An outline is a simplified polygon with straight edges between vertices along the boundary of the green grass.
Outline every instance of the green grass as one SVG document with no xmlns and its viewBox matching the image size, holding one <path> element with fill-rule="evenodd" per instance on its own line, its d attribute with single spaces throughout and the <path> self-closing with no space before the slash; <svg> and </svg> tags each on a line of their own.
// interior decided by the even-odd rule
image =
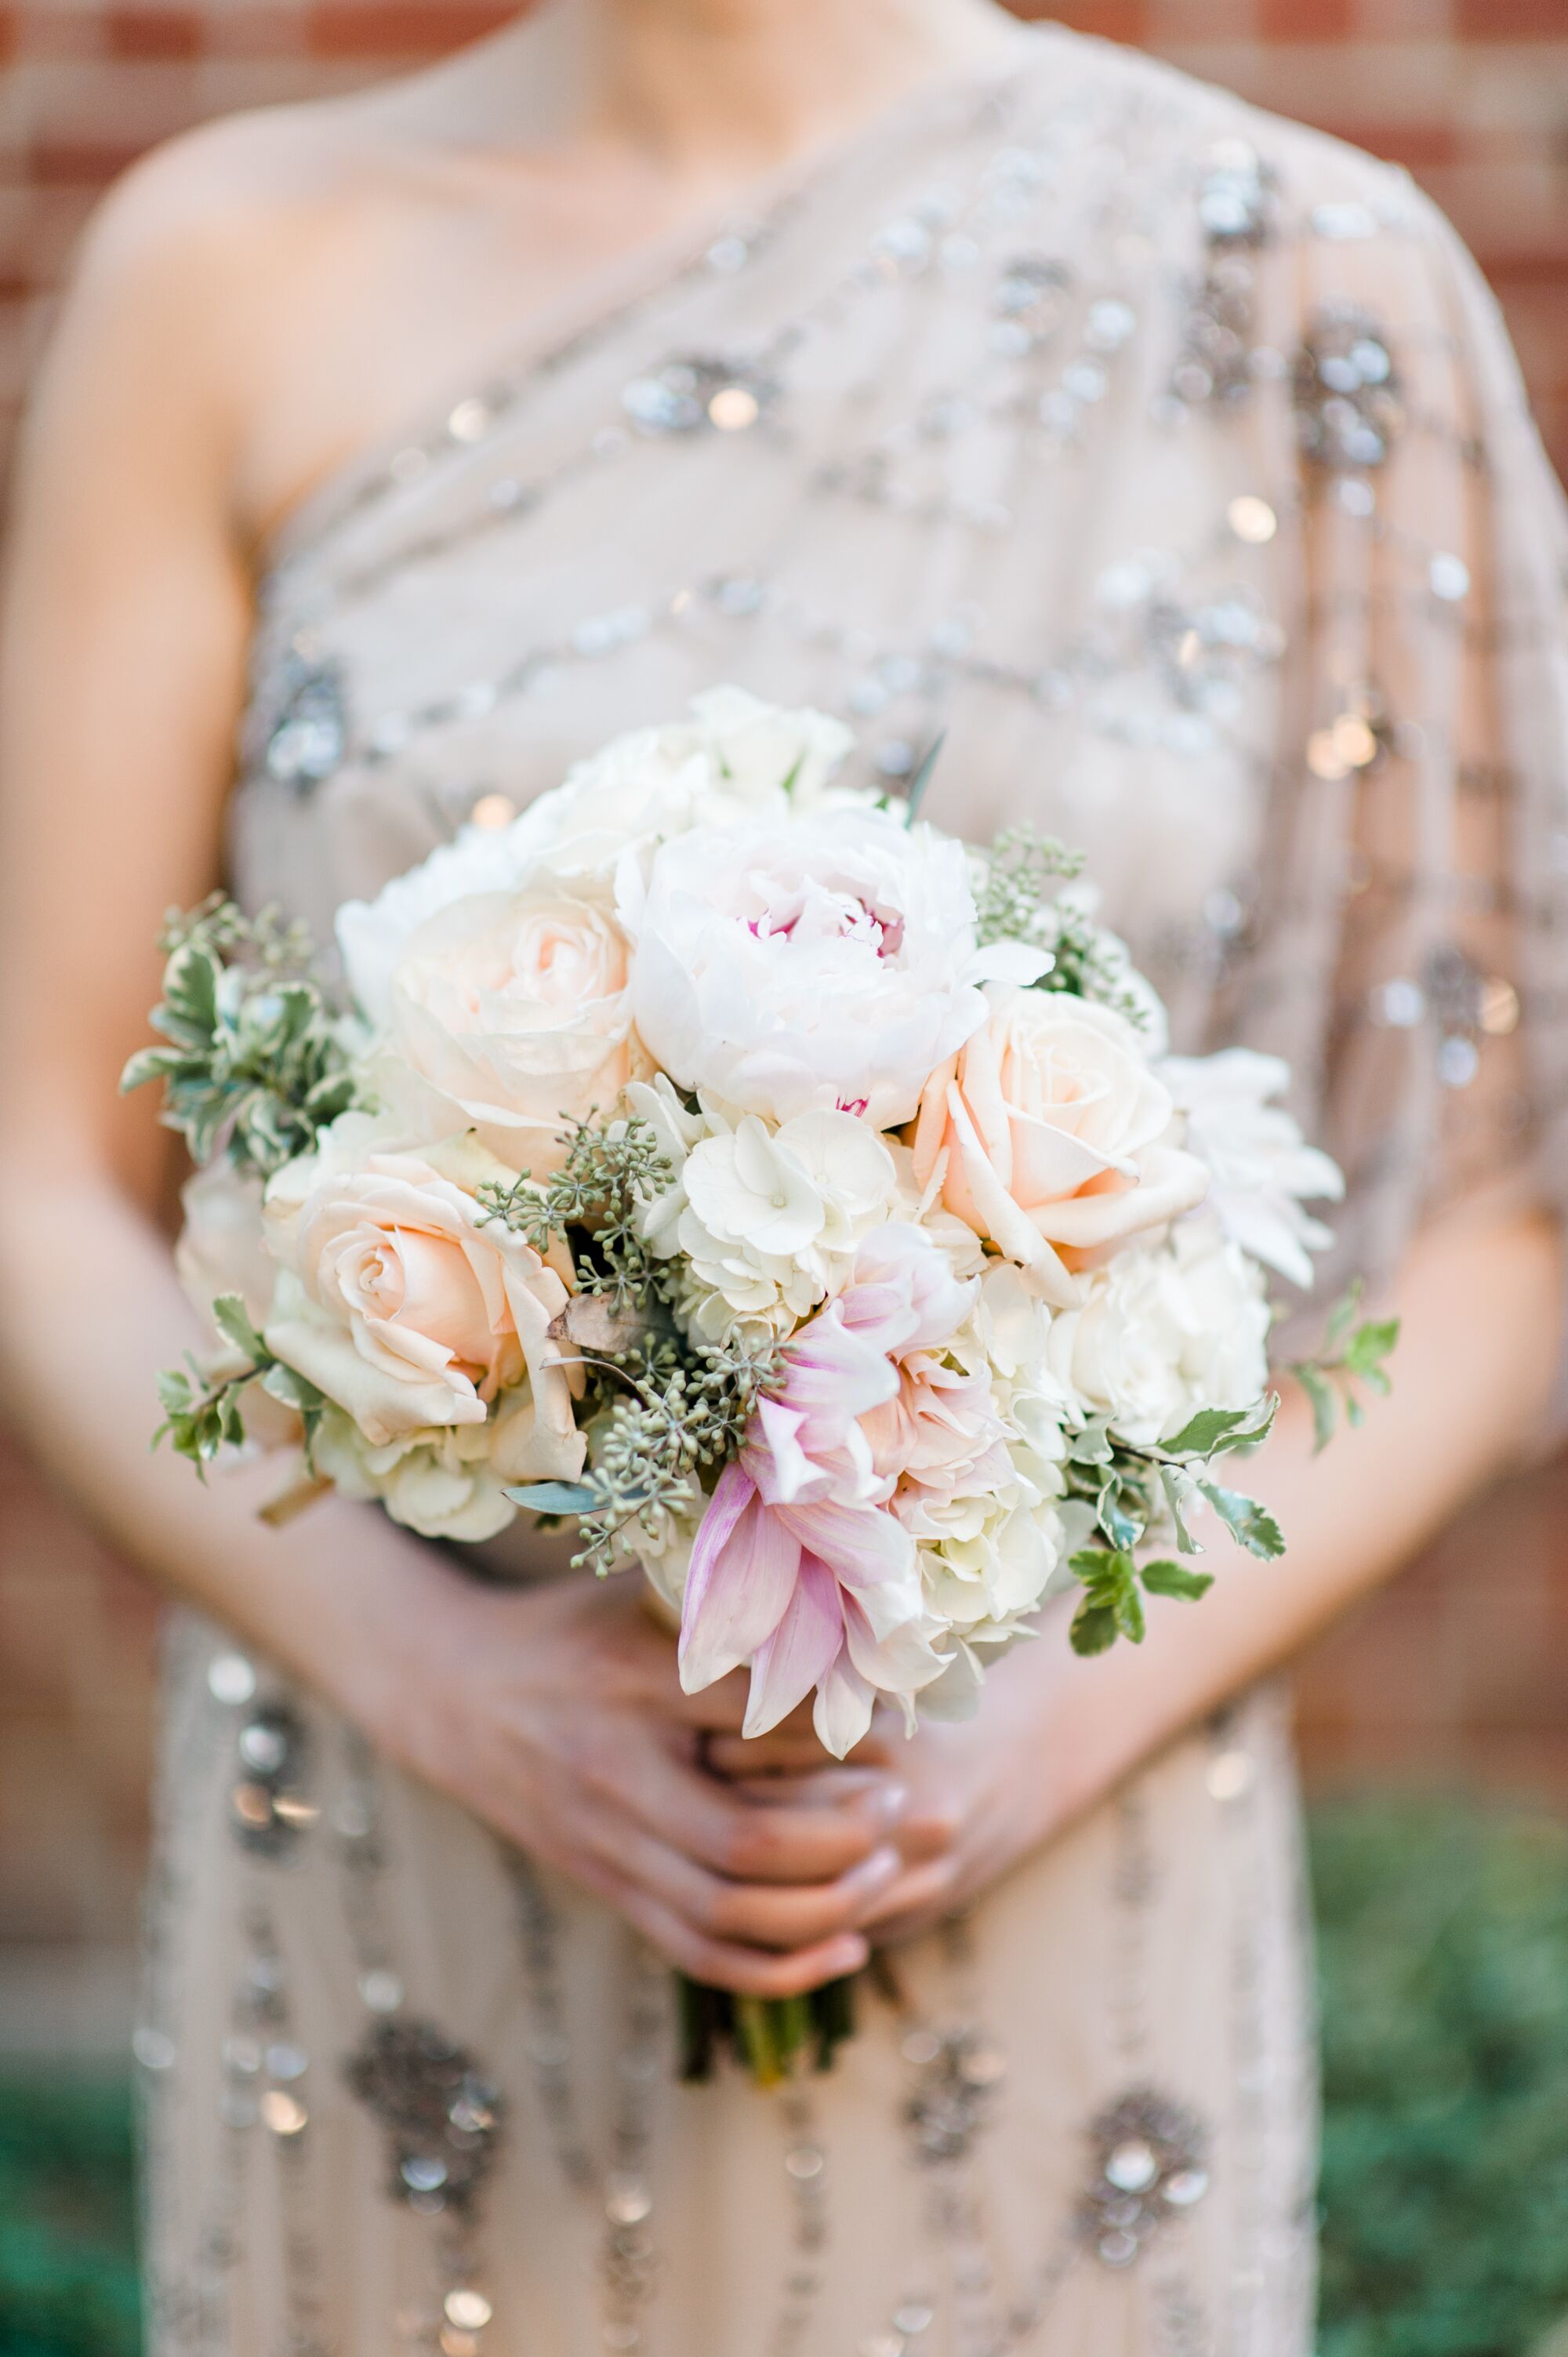
<svg viewBox="0 0 1568 2357">
<path fill-rule="evenodd" d="M 1430 1801 L 1397 1804 L 1385 1799 L 1319 1810 L 1313 1828 L 1325 2037 L 1324 2267 L 1322 2357 L 1520 2357 L 1568 2314 L 1568 1828 L 1535 1817 Z"/>
<path fill-rule="evenodd" d="M 1402 1802 L 1381 1797 L 1319 1808 L 1312 1829 L 1325 2018 L 1324 2295 L 1320 2357 L 1525 2357 L 1568 2313 L 1568 1828 L 1533 1816 L 1434 1799 Z M 137 2357 L 129 2095 L 124 2083 L 55 2070 L 0 2078 L 0 2357 Z"/>
<path fill-rule="evenodd" d="M 0 2357 L 134 2357 L 140 2342 L 131 2175 L 131 2097 L 124 2081 L 63 2071 L 11 2071 L 0 2083 Z"/>
</svg>

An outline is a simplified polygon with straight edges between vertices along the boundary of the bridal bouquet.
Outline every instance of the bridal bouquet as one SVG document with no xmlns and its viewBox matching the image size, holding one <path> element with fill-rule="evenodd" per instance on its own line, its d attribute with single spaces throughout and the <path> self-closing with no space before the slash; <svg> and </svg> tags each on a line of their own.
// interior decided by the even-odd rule
<svg viewBox="0 0 1568 2357">
<path fill-rule="evenodd" d="M 1305 1286 L 1326 1233 L 1303 1208 L 1342 1184 L 1278 1103 L 1287 1069 L 1250 1052 L 1171 1057 L 1161 1007 L 1059 845 L 1022 831 L 976 851 L 919 820 L 917 804 L 837 781 L 850 734 L 820 713 L 777 711 L 732 688 L 700 698 L 689 721 L 618 738 L 504 828 L 470 827 L 381 894 L 338 912 L 338 988 L 290 931 L 217 900 L 171 925 L 157 1046 L 133 1060 L 124 1085 L 157 1078 L 196 1161 L 178 1261 L 214 1331 L 211 1355 L 161 1380 L 166 1433 L 199 1466 L 240 1442 L 291 1450 L 282 1513 L 329 1485 L 436 1539 L 486 1541 L 523 1511 L 575 1523 L 579 1564 L 601 1574 L 640 1564 L 678 1627 L 687 1690 L 747 1671 L 746 1734 L 762 1735 L 812 1695 L 817 1734 L 841 1758 L 865 1734 L 879 1700 L 917 1717 L 973 1709 L 988 1662 L 1026 1635 L 1049 1597 L 1076 1594 L 1070 1640 L 1084 1653 L 1144 1636 L 1144 1596 L 1198 1598 L 1212 1581 L 1193 1565 L 1216 1526 L 1259 1557 L 1283 1551 L 1273 1518 L 1219 1474 L 1271 1427 L 1269 1274 Z M 1325 1438 L 1359 1378 L 1380 1391 L 1393 1326 L 1359 1322 L 1348 1300 L 1322 1360 L 1302 1369 Z M 765 2072 L 831 2031 L 837 2008 L 744 2007 L 736 2030 Z"/>
</svg>

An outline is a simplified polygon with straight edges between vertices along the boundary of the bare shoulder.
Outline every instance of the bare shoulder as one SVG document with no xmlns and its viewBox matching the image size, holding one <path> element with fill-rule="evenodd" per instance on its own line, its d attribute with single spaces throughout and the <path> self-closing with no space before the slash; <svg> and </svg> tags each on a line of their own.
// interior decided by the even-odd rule
<svg viewBox="0 0 1568 2357">
<path fill-rule="evenodd" d="M 274 275 L 295 266 L 318 235 L 363 197 L 387 168 L 384 141 L 374 132 L 374 115 L 353 101 L 328 101 L 259 110 L 221 118 L 157 146 L 123 176 L 101 203 L 82 241 L 71 278 L 70 300 L 80 308 L 156 294 L 188 296 L 209 319 L 214 300 L 221 321 L 247 302 L 265 297 Z"/>
<path fill-rule="evenodd" d="M 247 483 L 274 417 L 288 425 L 292 404 L 313 403 L 312 371 L 319 361 L 324 384 L 351 381 L 360 354 L 350 347 L 336 363 L 332 352 L 352 293 L 418 197 L 419 167 L 405 117 L 392 116 L 374 93 L 248 112 L 216 121 L 156 148 L 123 177 L 100 205 L 78 250 L 40 392 L 38 431 L 83 409 L 142 444 L 156 437 L 182 468 L 202 467 L 243 529 L 251 508 L 276 496 L 270 479 L 252 492 Z M 286 490 L 292 468 L 308 471 L 314 454 L 309 420 L 299 425 L 304 451 L 264 461 Z"/>
</svg>

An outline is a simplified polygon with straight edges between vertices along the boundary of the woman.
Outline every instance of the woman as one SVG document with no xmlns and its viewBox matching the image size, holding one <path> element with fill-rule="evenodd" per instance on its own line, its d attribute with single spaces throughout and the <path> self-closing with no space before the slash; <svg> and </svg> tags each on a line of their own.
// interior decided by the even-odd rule
<svg viewBox="0 0 1568 2357">
<path fill-rule="evenodd" d="M 44 1458 L 185 1605 L 171 1649 L 153 1967 L 137 2048 L 148 2090 L 154 2352 L 1305 2352 L 1311 2323 L 1313 2090 L 1292 1772 L 1277 1706 L 1257 1683 L 1525 1447 L 1546 1405 L 1556 1342 L 1567 690 L 1560 624 L 1563 522 L 1493 308 L 1455 241 L 1401 176 L 1130 55 L 959 0 L 565 0 L 434 70 L 364 95 L 227 122 L 164 151 L 125 181 L 92 231 L 37 404 L 21 478 L 5 653 L 4 1341 L 10 1400 Z M 743 1749 L 730 1685 L 689 1700 L 629 1585 L 547 1581 L 542 1545 L 477 1569 L 342 1501 L 270 1531 L 243 1473 L 202 1489 L 147 1445 L 151 1373 L 192 1339 L 161 1235 L 159 1140 L 113 1083 L 154 993 L 157 920 L 223 876 L 317 928 L 467 819 L 502 820 L 586 749 L 723 679 L 854 718 L 866 764 L 896 786 L 944 728 L 932 814 L 973 837 L 1038 820 L 1082 845 L 1189 1044 L 1247 1040 L 1294 1059 L 1309 1123 L 1348 1168 L 1339 1260 L 1393 1289 L 1406 1323 L 1394 1399 L 1314 1478 L 1305 1403 L 1291 1396 L 1259 1476 L 1294 1537 L 1289 1561 L 1158 1615 L 1146 1647 L 1077 1663 L 1054 1626 L 995 1670 L 981 1717 L 831 1766 L 797 1730 Z M 672 2083 L 661 1958 L 741 1991 L 781 1995 L 857 1968 L 873 1943 L 890 1959 L 833 2079 L 779 2098 Z"/>
</svg>

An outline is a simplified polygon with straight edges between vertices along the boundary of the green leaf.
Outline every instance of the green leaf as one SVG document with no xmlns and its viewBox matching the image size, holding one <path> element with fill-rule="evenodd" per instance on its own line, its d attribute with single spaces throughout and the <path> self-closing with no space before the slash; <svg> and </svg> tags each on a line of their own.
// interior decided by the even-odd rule
<svg viewBox="0 0 1568 2357">
<path fill-rule="evenodd" d="M 1081 1431 L 1069 1439 L 1069 1462 L 1080 1465 L 1106 1465 L 1112 1462 L 1113 1451 L 1109 1437 L 1109 1417 L 1098 1415 L 1086 1423 Z"/>
<path fill-rule="evenodd" d="M 211 1317 L 220 1332 L 254 1365 L 262 1364 L 269 1356 L 262 1338 L 253 1326 L 241 1295 L 230 1293 L 217 1297 L 212 1303 Z"/>
<path fill-rule="evenodd" d="M 1343 1363 L 1348 1372 L 1369 1379 L 1382 1375 L 1382 1362 L 1397 1347 L 1401 1329 L 1398 1318 L 1365 1322 L 1351 1337 L 1343 1353 Z"/>
<path fill-rule="evenodd" d="M 1091 1545 L 1076 1553 L 1069 1558 L 1069 1570 L 1084 1585 L 1093 1592 L 1102 1592 L 1114 1586 L 1118 1578 L 1131 1572 L 1131 1559 L 1123 1554 L 1107 1547 Z"/>
<path fill-rule="evenodd" d="M 1191 1535 L 1184 1518 L 1184 1499 L 1180 1478 L 1173 1469 L 1163 1466 L 1159 1469 L 1160 1480 L 1174 1528 L 1178 1550 L 1187 1555 L 1199 1555 L 1203 1550 Z"/>
<path fill-rule="evenodd" d="M 149 1047 L 137 1051 L 126 1062 L 118 1083 L 119 1093 L 125 1094 L 155 1080 L 166 1080 L 178 1071 L 185 1059 L 181 1049 L 167 1047 Z"/>
<path fill-rule="evenodd" d="M 1320 1454 L 1333 1437 L 1337 1419 L 1337 1399 L 1332 1385 L 1318 1367 L 1309 1362 L 1300 1362 L 1293 1370 L 1310 1403 L 1314 1419 L 1315 1454 Z"/>
<path fill-rule="evenodd" d="M 306 1416 L 318 1415 L 325 1404 L 325 1395 L 319 1389 L 291 1367 L 274 1358 L 261 1377 L 261 1387 L 281 1404 Z"/>
<path fill-rule="evenodd" d="M 1109 1615 L 1112 1634 L 1103 1641 L 1108 1644 L 1118 1631 L 1141 1643 L 1144 1633 L 1144 1617 L 1132 1555 L 1124 1550 L 1091 1547 L 1079 1552 L 1069 1561 L 1069 1568 L 1083 1583 L 1089 1592 L 1074 1620 L 1074 1643 L 1078 1651 L 1086 1650 L 1077 1640 L 1079 1623 L 1097 1632 L 1101 1625 L 1093 1616 L 1101 1611 Z M 1102 1651 L 1105 1645 L 1097 1641 L 1087 1650 Z"/>
<path fill-rule="evenodd" d="M 1251 1407 L 1240 1410 L 1208 1409 L 1199 1410 L 1174 1437 L 1161 1444 L 1164 1453 L 1176 1457 L 1208 1458 L 1257 1420 L 1257 1409 Z"/>
<path fill-rule="evenodd" d="M 1331 1351 L 1348 1331 L 1354 1320 L 1364 1292 L 1364 1280 L 1357 1275 L 1348 1285 L 1328 1313 L 1325 1331 L 1326 1349 Z"/>
<path fill-rule="evenodd" d="M 208 1042 L 218 1026 L 220 967 L 217 956 L 199 943 L 187 942 L 176 949 L 165 967 L 161 1005 L 154 1016 L 158 1027 L 182 1044 L 193 1046 Z"/>
<path fill-rule="evenodd" d="M 194 1397 L 189 1377 L 178 1370 L 162 1370 L 156 1376 L 156 1385 L 159 1401 L 168 1417 L 172 1418 L 188 1413 Z"/>
<path fill-rule="evenodd" d="M 1144 1523 L 1128 1512 L 1122 1502 L 1123 1485 L 1117 1476 L 1112 1475 L 1102 1487 L 1097 1503 L 1097 1514 L 1100 1526 L 1114 1549 L 1127 1549 L 1135 1545 L 1144 1534 Z"/>
<path fill-rule="evenodd" d="M 945 743 L 946 734 L 945 729 L 937 735 L 911 779 L 906 796 L 906 809 L 907 823 L 913 824 L 918 815 L 936 765 Z"/>
<path fill-rule="evenodd" d="M 1198 1481 L 1198 1489 L 1225 1523 L 1238 1543 L 1249 1552 L 1262 1559 L 1274 1559 L 1285 1553 L 1284 1538 L 1275 1519 L 1253 1499 L 1208 1481 Z"/>
<path fill-rule="evenodd" d="M 1174 1561 L 1162 1560 L 1144 1566 L 1140 1575 L 1144 1587 L 1151 1594 L 1187 1600 L 1197 1600 L 1214 1585 L 1213 1575 L 1197 1573 Z"/>
<path fill-rule="evenodd" d="M 1114 1608 L 1118 1629 L 1134 1643 L 1142 1643 L 1147 1631 L 1143 1601 L 1134 1580 L 1129 1579 L 1125 1587 L 1118 1592 Z"/>
<path fill-rule="evenodd" d="M 558 1515 L 579 1515 L 593 1512 L 601 1502 L 597 1491 L 585 1485 L 557 1480 L 504 1489 L 503 1494 L 513 1501 L 538 1513 Z"/>
<path fill-rule="evenodd" d="M 1099 1655 L 1113 1646 L 1119 1632 L 1116 1614 L 1112 1607 L 1086 1597 L 1075 1615 L 1069 1630 L 1070 1643 L 1075 1652 L 1081 1656 Z"/>
</svg>

